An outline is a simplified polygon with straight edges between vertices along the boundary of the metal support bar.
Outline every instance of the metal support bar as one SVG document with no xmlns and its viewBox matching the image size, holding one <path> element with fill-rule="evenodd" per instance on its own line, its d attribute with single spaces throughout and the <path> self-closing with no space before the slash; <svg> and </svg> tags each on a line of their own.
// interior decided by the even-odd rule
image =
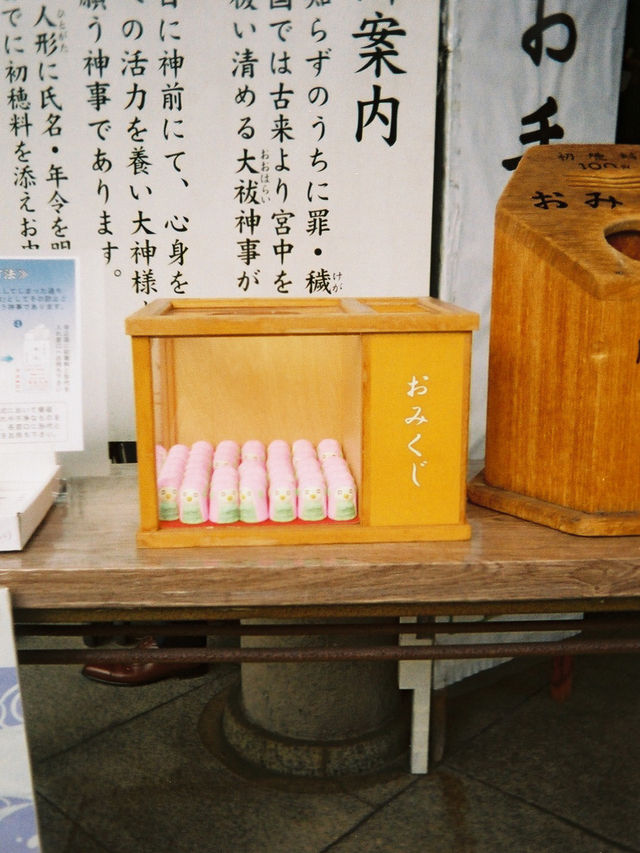
<svg viewBox="0 0 640 853">
<path fill-rule="evenodd" d="M 563 631 L 594 632 L 610 630 L 640 629 L 640 615 L 590 617 L 588 621 L 572 619 L 434 622 L 435 621 L 403 623 L 396 622 L 364 623 L 324 622 L 316 624 L 242 624 L 238 621 L 221 623 L 212 621 L 200 622 L 136 622 L 116 624 L 110 622 L 70 624 L 53 624 L 19 623 L 14 626 L 16 636 L 78 636 L 111 637 L 115 635 L 125 634 L 136 637 L 152 635 L 169 636 L 271 636 L 367 634 L 403 635 L 410 634 L 428 638 L 437 634 L 478 633 L 541 632 Z"/>
<path fill-rule="evenodd" d="M 147 650 L 133 649 L 68 649 L 18 650 L 18 663 L 26 664 L 139 663 L 153 661 L 188 663 L 213 663 L 220 662 L 239 663 L 339 661 L 379 661 L 489 658 L 591 654 L 634 653 L 640 652 L 640 638 L 615 637 L 611 638 L 574 638 L 558 641 L 540 642 L 410 646 L 373 646 L 366 648 L 351 647 L 297 648 L 166 648 Z"/>
</svg>

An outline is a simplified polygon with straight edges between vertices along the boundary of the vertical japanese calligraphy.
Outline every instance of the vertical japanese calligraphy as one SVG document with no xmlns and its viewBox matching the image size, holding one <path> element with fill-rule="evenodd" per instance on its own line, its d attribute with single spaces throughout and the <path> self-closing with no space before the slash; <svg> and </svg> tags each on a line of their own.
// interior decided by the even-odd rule
<svg viewBox="0 0 640 853">
<path fill-rule="evenodd" d="M 426 398 L 428 391 L 429 376 L 425 375 L 417 378 L 414 374 L 407 383 L 408 389 L 405 395 L 412 400 L 417 399 L 418 405 L 410 405 L 411 414 L 404 418 L 404 423 L 410 427 L 412 436 L 406 445 L 409 452 L 411 483 L 417 487 L 421 487 L 420 472 L 428 463 L 422 444 L 423 435 L 421 431 L 428 422 L 428 419 L 424 413 L 424 402 L 421 398 Z"/>
<path fill-rule="evenodd" d="M 182 75 L 187 61 L 183 52 L 178 0 L 162 0 L 160 13 L 156 18 L 142 12 L 136 17 L 120 17 L 107 9 L 106 4 L 84 3 L 90 14 L 86 21 L 87 46 L 82 62 L 85 78 L 87 125 L 93 132 L 95 141 L 87 164 L 93 174 L 97 202 L 96 231 L 106 264 L 130 265 L 130 286 L 134 293 L 147 297 L 157 294 L 161 286 L 160 269 L 164 278 L 164 292 L 187 295 L 189 282 L 185 276 L 189 216 L 182 212 L 189 184 L 186 174 L 186 141 L 188 134 L 182 117 L 186 95 Z M 159 215 L 155 197 L 159 181 L 169 180 L 173 193 L 173 207 Z M 127 233 L 115 238 L 125 205 L 127 210 Z"/>
<path fill-rule="evenodd" d="M 364 17 L 358 31 L 352 34 L 354 39 L 360 39 L 359 57 L 364 61 L 357 73 L 370 70 L 376 81 L 372 86 L 372 96 L 370 100 L 358 100 L 356 140 L 361 141 L 366 127 L 377 119 L 386 128 L 382 138 L 389 146 L 393 146 L 397 141 L 400 100 L 396 97 L 382 97 L 382 87 L 379 81 L 383 74 L 397 75 L 407 73 L 396 63 L 399 52 L 395 46 L 398 40 L 406 36 L 406 30 L 400 26 L 395 16 L 385 16 L 381 11 L 376 11 L 373 17 Z"/>
<path fill-rule="evenodd" d="M 3 65 L 0 94 L 6 108 L 0 126 L 0 171 L 6 191 L 0 201 L 3 223 L 0 251 L 91 256 L 103 269 L 113 394 L 130 380 L 130 361 L 122 331 L 123 318 L 154 298 L 251 297 L 409 296 L 428 291 L 439 0 L 221 0 L 204 4 L 169 0 L 0 0 Z"/>
<path fill-rule="evenodd" d="M 70 199 L 68 189 L 69 176 L 60 160 L 61 144 L 65 137 L 63 119 L 64 97 L 58 86 L 58 56 L 67 50 L 66 14 L 61 8 L 50 14 L 44 4 L 39 10 L 12 3 L 10 8 L 3 9 L 6 99 L 9 110 L 7 129 L 12 153 L 13 185 L 17 197 L 19 244 L 13 247 L 23 250 L 62 250 L 71 248 L 65 211 Z M 44 140 L 43 158 L 35 165 L 31 142 L 34 136 Z M 36 201 L 35 188 L 40 188 L 41 204 Z"/>
<path fill-rule="evenodd" d="M 364 238 L 361 207 L 355 210 L 344 168 L 351 164 L 350 188 L 358 192 L 364 161 L 398 144 L 400 92 L 404 92 L 407 103 L 405 146 L 416 141 L 407 93 L 410 77 L 399 63 L 399 45 L 410 39 L 406 51 L 409 70 L 415 53 L 414 33 L 398 23 L 398 10 L 407 4 L 386 1 L 377 5 L 394 10 L 391 15 L 364 1 L 342 4 L 315 0 L 271 2 L 262 4 L 240 2 L 230 4 L 234 13 L 227 26 L 229 48 L 226 78 L 230 83 L 228 101 L 235 111 L 235 181 L 227 201 L 235 234 L 236 258 L 235 283 L 239 293 L 265 296 L 301 294 L 333 296 L 355 291 L 362 279 L 352 265 Z M 368 173 L 371 181 L 365 192 L 374 196 L 380 191 L 377 177 Z M 381 88 L 383 81 L 396 94 L 385 97 Z M 352 245 L 351 259 L 336 249 Z M 352 75 L 354 94 L 348 94 L 348 73 Z M 366 288 L 377 291 L 378 283 L 369 281 Z M 353 210 L 351 221 L 345 217 L 345 210 Z M 368 201 L 377 209 L 375 197 Z"/>
<path fill-rule="evenodd" d="M 575 52 L 578 39 L 578 31 L 574 17 L 565 12 L 545 13 L 545 0 L 536 0 L 535 19 L 522 35 L 521 44 L 522 49 L 529 57 L 535 66 L 539 67 L 544 60 L 559 63 L 569 63 Z M 544 145 L 564 137 L 565 130 L 559 123 L 551 123 L 558 110 L 558 104 L 554 96 L 548 96 L 543 104 L 529 114 L 522 117 L 521 122 L 523 128 L 533 124 L 534 129 L 522 133 L 519 138 L 521 145 L 538 144 Z M 512 171 L 518 166 L 521 156 L 503 159 L 502 164 L 507 171 Z M 549 44 L 545 43 L 545 33 L 549 30 L 560 40 Z"/>
<path fill-rule="evenodd" d="M 429 0 L 417 8 L 406 0 L 231 0 L 196 10 L 184 0 L 55 0 L 34 5 L 26 0 L 0 0 L 4 68 L 1 95 L 9 109 L 1 130 L 11 193 L 1 202 L 12 232 L 3 237 L 7 249 L 35 252 L 72 252 L 89 248 L 101 254 L 110 289 L 127 308 L 158 296 L 400 295 L 426 291 L 424 276 L 428 263 L 432 148 L 439 3 Z M 390 213 L 401 198 L 402 210 Z"/>
</svg>

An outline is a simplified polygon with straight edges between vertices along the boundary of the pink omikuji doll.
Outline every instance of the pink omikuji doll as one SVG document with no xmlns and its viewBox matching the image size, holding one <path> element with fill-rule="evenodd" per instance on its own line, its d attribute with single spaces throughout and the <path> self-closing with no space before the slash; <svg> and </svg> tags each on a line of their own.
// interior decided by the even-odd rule
<svg viewBox="0 0 640 853">
<path fill-rule="evenodd" d="M 241 460 L 244 461 L 252 460 L 264 463 L 266 456 L 266 450 L 264 444 L 260 441 L 255 439 L 251 439 L 244 442 L 241 449 Z"/>
<path fill-rule="evenodd" d="M 201 471 L 208 477 L 212 468 L 213 454 L 213 447 L 205 442 L 196 442 L 191 448 L 187 459 L 186 466 L 186 471 Z"/>
<path fill-rule="evenodd" d="M 212 456 L 214 451 L 213 445 L 209 442 L 205 440 L 198 440 L 192 444 L 190 451 L 192 453 L 198 453 L 202 452 L 208 456 Z"/>
<path fill-rule="evenodd" d="M 177 520 L 179 517 L 179 511 L 178 498 L 181 476 L 167 476 L 160 478 L 158 485 L 158 515 L 160 520 Z"/>
<path fill-rule="evenodd" d="M 326 518 L 327 511 L 326 506 L 326 485 L 322 473 L 312 470 L 307 473 L 300 474 L 298 479 L 297 510 L 298 518 L 305 521 L 318 521 Z"/>
<path fill-rule="evenodd" d="M 240 459 L 240 450 L 239 446 L 235 441 L 229 440 L 223 440 L 216 446 L 213 458 L 213 467 L 217 469 L 221 467 L 237 467 Z"/>
<path fill-rule="evenodd" d="M 157 478 L 158 500 L 158 515 L 160 520 L 177 520 L 179 516 L 179 491 L 182 481 L 189 448 L 183 445 L 175 445 L 168 451 Z"/>
<path fill-rule="evenodd" d="M 351 474 L 335 474 L 327 479 L 327 514 L 330 519 L 335 520 L 350 520 L 355 518 L 357 514 L 355 482 Z"/>
<path fill-rule="evenodd" d="M 316 452 L 312 442 L 306 439 L 298 439 L 292 443 L 292 456 L 294 463 L 304 458 L 310 458 L 308 457 L 316 458 Z"/>
<path fill-rule="evenodd" d="M 335 439 L 326 438 L 322 440 L 318 443 L 317 452 L 318 458 L 322 461 L 330 457 L 342 457 L 343 455 L 340 443 Z"/>
<path fill-rule="evenodd" d="M 267 450 L 267 458 L 275 456 L 280 456 L 282 455 L 290 457 L 291 455 L 291 450 L 287 441 L 280 439 L 274 439 L 269 444 Z"/>
<path fill-rule="evenodd" d="M 255 475 L 247 474 L 241 478 L 239 488 L 240 520 L 246 523 L 256 523 L 268 520 L 269 514 L 267 496 L 267 483 L 266 478 L 257 473 Z"/>
<path fill-rule="evenodd" d="M 208 496 L 208 478 L 196 475 L 191 475 L 184 478 L 180 491 L 179 503 L 180 511 L 180 521 L 187 524 L 199 524 L 207 520 L 209 515 Z"/>
<path fill-rule="evenodd" d="M 256 477 L 265 481 L 267 481 L 267 471 L 264 463 L 252 458 L 241 461 L 237 469 L 241 480 L 245 477 Z"/>
<path fill-rule="evenodd" d="M 283 522 L 293 521 L 296 517 L 296 490 L 295 477 L 290 468 L 285 466 L 270 470 L 270 481 L 268 494 L 269 498 L 269 517 L 272 521 Z"/>
<path fill-rule="evenodd" d="M 212 522 L 224 524 L 238 521 L 240 517 L 237 470 L 230 467 L 224 467 L 214 470 L 211 483 L 209 506 L 209 518 Z"/>
<path fill-rule="evenodd" d="M 176 463 L 178 461 L 185 465 L 189 454 L 189 446 L 182 444 L 174 444 L 169 449 L 165 459 L 165 463 Z"/>
</svg>

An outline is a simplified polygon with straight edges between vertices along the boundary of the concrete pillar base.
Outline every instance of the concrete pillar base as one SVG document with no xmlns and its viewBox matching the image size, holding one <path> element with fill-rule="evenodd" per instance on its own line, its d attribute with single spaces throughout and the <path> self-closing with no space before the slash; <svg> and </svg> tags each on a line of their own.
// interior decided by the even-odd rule
<svg viewBox="0 0 640 853">
<path fill-rule="evenodd" d="M 314 740 L 295 738 L 268 731 L 247 718 L 242 705 L 240 688 L 236 688 L 229 694 L 222 716 L 222 735 L 226 743 L 240 759 L 260 769 L 279 775 L 314 778 L 331 778 L 374 773 L 386 767 L 408 749 L 410 727 L 408 709 L 401 703 L 394 716 L 386 720 L 376 729 L 367 733 L 337 740 Z"/>
<path fill-rule="evenodd" d="M 410 721 L 398 684 L 397 664 L 393 662 L 352 660 L 296 663 L 295 656 L 290 663 L 242 663 L 240 690 L 232 693 L 222 714 L 221 731 L 227 747 L 245 762 L 268 773 L 294 777 L 325 778 L 376 773 L 391 763 L 408 749 Z M 242 647 L 275 648 L 349 647 L 394 644 L 396 639 L 387 635 L 372 636 L 366 633 L 340 634 L 340 626 L 346 620 L 332 620 L 334 632 L 285 636 L 247 635 L 242 638 Z M 265 620 L 246 620 L 245 624 L 269 625 Z M 290 620 L 289 625 L 311 624 L 304 620 Z M 372 620 L 361 618 L 360 622 L 365 628 Z"/>
</svg>

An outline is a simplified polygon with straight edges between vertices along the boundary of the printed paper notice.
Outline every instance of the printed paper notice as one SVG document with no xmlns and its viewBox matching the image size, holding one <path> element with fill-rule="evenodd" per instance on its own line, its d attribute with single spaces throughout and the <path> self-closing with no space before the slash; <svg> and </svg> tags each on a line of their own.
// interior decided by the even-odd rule
<svg viewBox="0 0 640 853">
<path fill-rule="evenodd" d="M 22 450 L 28 447 L 65 451 L 82 449 L 82 419 L 76 287 L 76 263 L 74 259 L 0 258 L 0 448 L 6 450 L 14 445 Z"/>
</svg>

